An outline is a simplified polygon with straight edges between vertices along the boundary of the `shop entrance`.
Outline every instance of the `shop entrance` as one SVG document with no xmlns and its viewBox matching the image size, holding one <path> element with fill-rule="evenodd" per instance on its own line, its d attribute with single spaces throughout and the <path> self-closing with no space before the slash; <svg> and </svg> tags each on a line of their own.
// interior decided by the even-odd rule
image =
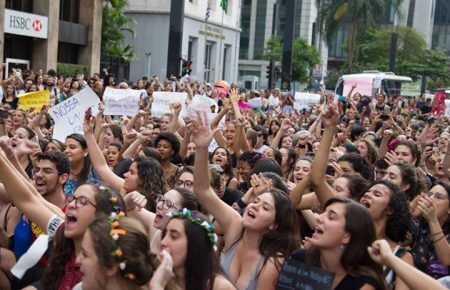
<svg viewBox="0 0 450 290">
<path fill-rule="evenodd" d="M 29 60 L 10 58 L 6 58 L 6 66 L 5 68 L 8 75 L 11 73 L 13 68 L 15 69 L 19 69 L 22 71 L 28 71 L 30 68 L 30 62 Z"/>
</svg>

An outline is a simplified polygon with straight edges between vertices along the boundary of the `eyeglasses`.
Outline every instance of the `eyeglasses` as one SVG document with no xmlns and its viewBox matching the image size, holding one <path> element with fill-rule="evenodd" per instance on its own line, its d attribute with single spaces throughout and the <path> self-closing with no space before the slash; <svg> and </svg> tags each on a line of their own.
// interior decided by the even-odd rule
<svg viewBox="0 0 450 290">
<path fill-rule="evenodd" d="M 96 205 L 90 201 L 87 197 L 83 196 L 76 197 L 73 195 L 67 195 L 65 198 L 67 203 L 72 203 L 70 202 L 75 201 L 75 207 L 79 208 L 78 207 L 79 204 L 81 208 L 82 207 L 83 207 L 87 205 L 87 204 L 91 204 L 95 209 L 96 207 Z"/>
<path fill-rule="evenodd" d="M 430 191 L 429 193 L 428 191 L 428 196 L 434 196 L 435 199 L 441 200 L 448 199 L 448 196 L 443 193 L 439 192 L 434 192 L 434 193 Z"/>
<path fill-rule="evenodd" d="M 157 204 L 158 203 L 162 202 L 162 208 L 166 210 L 170 209 L 171 208 L 175 208 L 176 210 L 176 206 L 174 202 L 170 200 L 165 198 L 163 195 L 159 194 L 158 193 L 156 200 Z"/>
<path fill-rule="evenodd" d="M 184 180 L 179 180 L 176 182 L 176 186 L 179 187 L 184 187 L 188 188 L 192 187 L 194 183 L 192 183 L 194 182 L 189 180 L 183 181 Z"/>
</svg>

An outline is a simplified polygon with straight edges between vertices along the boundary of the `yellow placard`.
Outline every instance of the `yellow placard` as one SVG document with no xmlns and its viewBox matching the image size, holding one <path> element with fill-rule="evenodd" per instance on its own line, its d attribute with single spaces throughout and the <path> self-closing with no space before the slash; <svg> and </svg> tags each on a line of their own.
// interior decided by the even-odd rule
<svg viewBox="0 0 450 290">
<path fill-rule="evenodd" d="M 18 108 L 24 110 L 28 110 L 32 108 L 34 108 L 36 112 L 40 112 L 41 109 L 43 105 L 47 105 L 47 107 L 50 103 L 50 93 L 47 89 L 43 91 L 38 91 L 24 94 L 18 95 L 19 100 L 18 104 Z"/>
</svg>

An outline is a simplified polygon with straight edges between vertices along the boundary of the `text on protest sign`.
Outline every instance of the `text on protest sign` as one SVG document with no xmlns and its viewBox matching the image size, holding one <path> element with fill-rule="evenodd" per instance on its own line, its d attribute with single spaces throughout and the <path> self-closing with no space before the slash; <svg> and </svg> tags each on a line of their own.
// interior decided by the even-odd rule
<svg viewBox="0 0 450 290">
<path fill-rule="evenodd" d="M 68 135 L 75 133 L 83 134 L 83 124 L 85 111 L 90 107 L 93 116 L 96 116 L 98 112 L 98 104 L 100 101 L 96 94 L 88 87 L 86 87 L 78 93 L 55 106 L 49 109 L 49 113 L 55 122 L 53 138 L 63 142 Z"/>
<path fill-rule="evenodd" d="M 215 105 L 215 109 L 214 113 L 218 111 L 218 104 L 212 99 L 206 96 L 202 95 L 195 95 L 188 107 L 188 111 L 189 115 L 194 116 L 196 115 L 195 111 L 197 111 L 204 112 L 208 114 L 211 113 L 211 107 Z"/>
<path fill-rule="evenodd" d="M 332 288 L 334 277 L 334 273 L 329 272 L 321 269 L 317 267 L 305 264 L 294 260 L 290 260 L 285 262 L 279 276 L 276 287 L 277 290 L 290 290 L 294 289 L 303 290 L 331 290 Z"/>
<path fill-rule="evenodd" d="M 295 94 L 294 109 L 299 110 L 301 110 L 308 107 L 309 106 L 313 106 L 319 104 L 321 96 L 318 94 L 309 93 L 303 92 L 296 92 Z"/>
<path fill-rule="evenodd" d="M 36 112 L 40 112 L 42 106 L 47 105 L 47 107 L 50 103 L 50 94 L 48 90 L 43 90 L 45 91 L 39 91 L 27 93 L 19 95 L 18 96 L 18 108 L 22 110 L 28 110 L 34 107 Z"/>
<path fill-rule="evenodd" d="M 116 89 L 107 87 L 103 95 L 103 98 L 105 105 L 104 115 L 135 115 L 139 110 L 139 102 L 142 92 L 141 90 L 125 89 Z"/>
<path fill-rule="evenodd" d="M 187 107 L 186 102 L 187 97 L 187 93 L 162 92 L 153 92 L 153 101 L 151 109 L 152 118 L 153 117 L 161 118 L 164 114 L 171 112 L 170 108 L 170 104 L 178 102 L 182 105 L 182 111 L 180 115 L 182 117 L 188 114 L 186 111 Z"/>
</svg>

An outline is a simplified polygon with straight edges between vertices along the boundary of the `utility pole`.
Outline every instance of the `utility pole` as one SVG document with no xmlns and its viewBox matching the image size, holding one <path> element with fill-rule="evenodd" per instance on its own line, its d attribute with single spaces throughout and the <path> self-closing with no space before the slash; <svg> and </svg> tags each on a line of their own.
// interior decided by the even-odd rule
<svg viewBox="0 0 450 290">
<path fill-rule="evenodd" d="M 274 2 L 273 9 L 272 29 L 272 37 L 276 36 L 277 32 L 277 28 L 278 10 L 278 4 Z M 269 88 L 271 91 L 274 87 L 275 78 L 274 77 L 274 68 L 275 70 L 274 61 L 272 60 L 270 60 L 269 67 L 269 81 L 268 79 L 269 84 Z"/>
<path fill-rule="evenodd" d="M 180 74 L 180 62 L 182 59 L 181 55 L 182 45 L 183 28 L 184 18 L 184 6 L 185 0 L 171 0 L 170 17 L 169 40 L 168 48 L 167 69 L 167 78 L 170 78 L 171 74 L 178 77 Z"/>
<path fill-rule="evenodd" d="M 294 32 L 294 28 L 295 4 L 296 0 L 286 0 L 286 14 L 285 12 L 286 18 L 285 26 L 284 43 L 283 53 L 282 74 L 282 89 L 291 90 L 292 68 L 293 50 Z"/>
</svg>

